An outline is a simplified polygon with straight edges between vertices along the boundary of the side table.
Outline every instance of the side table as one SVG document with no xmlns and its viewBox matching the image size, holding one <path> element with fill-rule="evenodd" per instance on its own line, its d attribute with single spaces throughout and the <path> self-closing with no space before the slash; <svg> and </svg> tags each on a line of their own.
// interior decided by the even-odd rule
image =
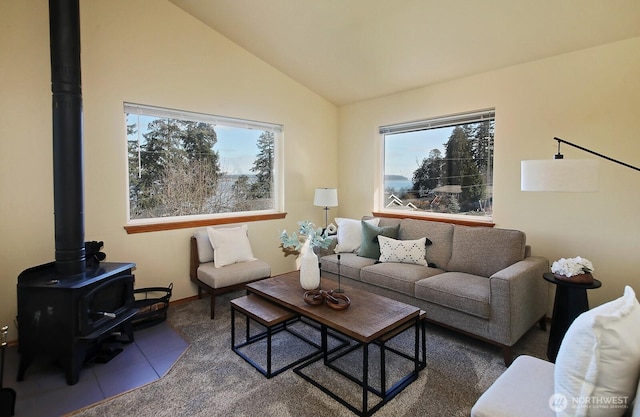
<svg viewBox="0 0 640 417">
<path fill-rule="evenodd" d="M 550 361 L 555 363 L 559 348 L 566 332 L 574 320 L 582 313 L 589 309 L 587 290 L 601 287 L 601 282 L 595 278 L 591 284 L 580 284 L 556 279 L 553 273 L 543 273 L 544 280 L 557 285 L 555 296 L 552 320 L 547 351 L 547 356 Z"/>
</svg>

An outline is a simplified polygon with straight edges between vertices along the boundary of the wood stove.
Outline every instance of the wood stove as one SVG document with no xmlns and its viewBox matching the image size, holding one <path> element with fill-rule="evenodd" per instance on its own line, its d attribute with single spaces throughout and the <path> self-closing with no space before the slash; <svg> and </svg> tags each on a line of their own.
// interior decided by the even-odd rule
<svg viewBox="0 0 640 417">
<path fill-rule="evenodd" d="M 55 272 L 54 262 L 30 268 L 22 272 L 18 278 L 18 320 L 20 361 L 17 380 L 23 380 L 26 370 L 36 356 L 46 356 L 59 360 L 65 372 L 67 383 L 72 385 L 78 382 L 80 370 L 86 359 L 89 352 L 97 350 L 101 342 L 116 332 L 125 334 L 129 342 L 133 341 L 133 330 L 131 320 L 138 310 L 134 305 L 133 287 L 134 281 L 132 270 L 135 265 L 131 263 L 119 263 L 107 262 L 88 269 L 85 273 L 74 278 L 61 279 Z"/>
<path fill-rule="evenodd" d="M 18 324 L 20 361 L 17 380 L 22 380 L 28 367 L 34 358 L 41 355 L 52 356 L 63 365 L 68 385 L 78 382 L 80 368 L 87 358 L 87 353 L 116 331 L 123 332 L 133 341 L 131 320 L 137 311 L 134 304 L 132 271 L 136 264 L 109 262 L 87 267 L 85 257 L 84 229 L 82 99 L 80 68 L 80 23 L 79 0 L 49 0 L 53 130 L 53 173 L 55 228 L 55 261 L 27 269 L 19 275 L 17 288 L 18 302 Z"/>
</svg>

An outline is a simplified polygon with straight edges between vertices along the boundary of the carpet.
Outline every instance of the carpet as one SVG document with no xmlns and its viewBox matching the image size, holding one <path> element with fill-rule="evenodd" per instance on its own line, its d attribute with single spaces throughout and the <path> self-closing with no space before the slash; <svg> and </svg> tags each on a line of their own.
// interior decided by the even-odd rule
<svg viewBox="0 0 640 417">
<path fill-rule="evenodd" d="M 304 380 L 290 369 L 270 379 L 266 378 L 230 349 L 231 333 L 229 299 L 241 296 L 242 291 L 217 298 L 215 320 L 209 320 L 209 299 L 197 300 L 169 307 L 168 322 L 192 345 L 166 375 L 158 381 L 71 414 L 76 417 L 137 416 L 276 416 L 292 417 L 349 416 L 353 415 L 349 410 Z M 435 325 L 427 324 L 426 367 L 420 374 L 419 378 L 377 412 L 375 416 L 385 417 L 412 416 L 468 416 L 475 401 L 505 370 L 501 349 Z M 549 333 L 534 326 L 514 347 L 515 356 L 525 354 L 544 358 Z M 283 337 L 274 339 L 274 352 L 296 353 L 295 344 Z M 394 344 L 413 343 L 410 337 L 406 342 L 400 336 Z M 321 369 L 314 371 L 326 378 L 329 374 Z M 344 366 L 359 362 L 346 360 Z M 341 382 L 336 379 L 336 386 L 340 389 Z"/>
</svg>

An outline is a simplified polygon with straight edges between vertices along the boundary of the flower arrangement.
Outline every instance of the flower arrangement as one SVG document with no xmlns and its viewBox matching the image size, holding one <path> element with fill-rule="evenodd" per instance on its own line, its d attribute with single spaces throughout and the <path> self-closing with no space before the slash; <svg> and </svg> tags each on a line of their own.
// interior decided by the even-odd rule
<svg viewBox="0 0 640 417">
<path fill-rule="evenodd" d="M 551 271 L 555 274 L 563 276 L 570 277 L 590 273 L 594 271 L 593 265 L 590 260 L 577 256 L 579 257 L 571 258 L 567 259 L 563 258 L 554 262 L 551 267 Z"/>
<path fill-rule="evenodd" d="M 297 223 L 299 227 L 298 232 L 299 233 L 293 232 L 289 235 L 285 230 L 280 233 L 280 238 L 283 248 L 287 249 L 291 249 L 296 251 L 300 251 L 304 244 L 308 241 L 310 247 L 320 247 L 324 249 L 328 248 L 332 241 L 332 239 L 327 236 L 327 231 L 323 232 L 322 228 L 317 228 L 314 223 L 307 221 L 301 221 Z"/>
</svg>

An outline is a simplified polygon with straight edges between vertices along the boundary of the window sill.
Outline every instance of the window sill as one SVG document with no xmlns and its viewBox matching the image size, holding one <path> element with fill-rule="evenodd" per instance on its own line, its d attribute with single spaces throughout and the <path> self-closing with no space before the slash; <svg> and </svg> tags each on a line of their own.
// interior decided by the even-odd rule
<svg viewBox="0 0 640 417">
<path fill-rule="evenodd" d="M 471 219 L 464 219 L 456 217 L 437 216 L 430 214 L 414 214 L 404 213 L 378 212 L 375 211 L 371 214 L 376 217 L 396 218 L 401 219 L 405 218 L 421 220 L 427 220 L 468 226 L 487 227 L 494 227 L 496 224 L 489 220 Z"/>
<path fill-rule="evenodd" d="M 202 227 L 225 224 L 249 222 L 268 220 L 281 219 L 286 217 L 286 213 L 271 213 L 267 214 L 243 215 L 229 217 L 225 217 L 193 220 L 164 222 L 139 224 L 123 226 L 128 234 L 143 233 L 160 231 L 181 229 Z"/>
</svg>

